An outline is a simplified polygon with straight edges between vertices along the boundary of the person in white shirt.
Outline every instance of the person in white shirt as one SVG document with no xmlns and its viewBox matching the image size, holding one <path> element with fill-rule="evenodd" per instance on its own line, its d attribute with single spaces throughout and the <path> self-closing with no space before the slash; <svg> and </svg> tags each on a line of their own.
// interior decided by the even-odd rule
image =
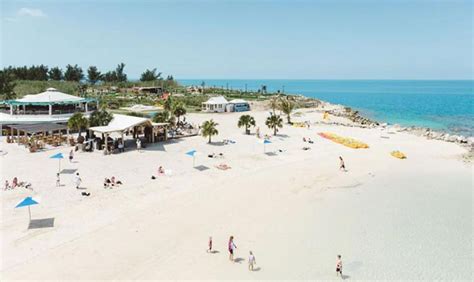
<svg viewBox="0 0 474 282">
<path fill-rule="evenodd" d="M 251 250 L 249 253 L 248 265 L 249 271 L 254 271 L 254 265 L 256 264 L 256 260 L 254 255 L 253 254 Z"/>
<path fill-rule="evenodd" d="M 75 173 L 77 174 L 74 177 L 73 182 L 75 185 L 77 190 L 78 188 L 79 190 L 80 185 L 82 181 L 82 180 L 79 175 L 79 173 Z"/>
<path fill-rule="evenodd" d="M 141 143 L 140 139 L 137 139 L 136 143 L 137 147 L 137 149 L 140 153 L 141 147 Z"/>
</svg>

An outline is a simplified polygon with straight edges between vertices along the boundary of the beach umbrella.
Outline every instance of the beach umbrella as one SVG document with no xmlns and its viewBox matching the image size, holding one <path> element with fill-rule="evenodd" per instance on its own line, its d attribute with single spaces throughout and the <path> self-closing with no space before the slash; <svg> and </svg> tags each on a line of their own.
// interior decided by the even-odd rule
<svg viewBox="0 0 474 282">
<path fill-rule="evenodd" d="M 193 158 L 193 167 L 195 167 L 195 158 L 197 151 L 193 149 L 194 150 L 192 150 L 188 152 L 186 152 L 186 155 L 192 156 Z"/>
<path fill-rule="evenodd" d="M 261 141 L 264 146 L 264 154 L 266 151 L 266 144 L 271 144 L 272 142 L 266 139 L 265 139 Z"/>
<path fill-rule="evenodd" d="M 31 215 L 30 206 L 33 205 L 39 204 L 38 202 L 31 197 L 27 197 L 24 199 L 15 206 L 15 208 L 18 208 L 28 206 L 29 216 L 29 220 L 31 223 Z"/>
<path fill-rule="evenodd" d="M 54 155 L 49 158 L 56 159 L 60 160 L 59 161 L 59 169 L 58 173 L 60 173 L 61 169 L 61 162 L 60 164 L 61 159 L 65 158 L 64 157 L 62 153 L 58 153 Z"/>
</svg>

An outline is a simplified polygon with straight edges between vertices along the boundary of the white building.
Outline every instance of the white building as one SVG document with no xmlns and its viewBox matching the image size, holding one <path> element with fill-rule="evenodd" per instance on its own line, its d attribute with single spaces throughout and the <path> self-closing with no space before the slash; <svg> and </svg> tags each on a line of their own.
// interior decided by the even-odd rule
<svg viewBox="0 0 474 282">
<path fill-rule="evenodd" d="M 32 95 L 27 95 L 20 99 L 12 100 L 0 101 L 0 104 L 4 106 L 0 112 L 0 122 L 2 125 L 15 124 L 54 123 L 65 123 L 75 112 L 82 112 L 86 116 L 98 108 L 98 103 L 96 99 L 78 97 L 60 92 L 53 88 L 49 88 L 44 92 Z"/>
<path fill-rule="evenodd" d="M 226 110 L 226 106 L 229 102 L 222 96 L 218 96 L 216 97 L 212 97 L 207 101 L 202 103 L 202 111 L 205 112 L 225 112 Z"/>
</svg>

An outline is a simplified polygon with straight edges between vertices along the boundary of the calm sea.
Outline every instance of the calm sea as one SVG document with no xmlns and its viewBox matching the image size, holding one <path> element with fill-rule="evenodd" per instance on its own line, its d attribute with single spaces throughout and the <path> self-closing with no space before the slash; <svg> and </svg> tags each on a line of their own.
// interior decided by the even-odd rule
<svg viewBox="0 0 474 282">
<path fill-rule="evenodd" d="M 203 80 L 206 86 L 212 86 L 232 89 L 257 90 L 263 85 L 267 85 L 267 91 L 284 91 L 284 93 L 297 94 L 316 98 L 333 103 L 346 105 L 358 110 L 366 116 L 381 122 L 406 126 L 421 126 L 468 136 L 474 136 L 474 106 L 473 101 L 474 95 L 473 88 L 474 80 L 340 80 L 246 80 L 184 79 L 178 81 L 185 85 L 201 85 Z"/>
</svg>

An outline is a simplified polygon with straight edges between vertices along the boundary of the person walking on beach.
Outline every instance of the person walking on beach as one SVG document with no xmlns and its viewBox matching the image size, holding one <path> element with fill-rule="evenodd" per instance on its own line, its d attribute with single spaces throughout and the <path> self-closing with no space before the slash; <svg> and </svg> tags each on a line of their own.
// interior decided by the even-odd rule
<svg viewBox="0 0 474 282">
<path fill-rule="evenodd" d="M 212 243 L 212 238 L 210 235 L 208 243 L 208 248 L 207 252 L 210 253 L 212 253 L 212 247 L 213 241 Z"/>
<path fill-rule="evenodd" d="M 74 152 L 72 149 L 69 154 L 69 160 L 71 163 L 74 157 Z"/>
<path fill-rule="evenodd" d="M 232 236 L 230 236 L 228 244 L 229 258 L 230 261 L 234 262 L 234 252 L 237 247 L 234 243 L 233 241 L 234 237 Z"/>
<path fill-rule="evenodd" d="M 336 265 L 336 276 L 339 276 L 340 275 L 342 279 L 342 264 L 341 255 L 339 255 L 337 256 Z"/>
<path fill-rule="evenodd" d="M 346 171 L 346 169 L 344 161 L 342 157 L 340 156 L 339 155 L 340 165 L 340 170 L 345 171 Z"/>
<path fill-rule="evenodd" d="M 82 181 L 82 180 L 79 175 L 79 173 L 75 173 L 77 174 L 74 177 L 73 182 L 75 185 L 76 189 L 79 189 L 80 185 Z"/>
<path fill-rule="evenodd" d="M 137 138 L 136 144 L 137 146 L 137 151 L 140 152 L 141 150 L 141 140 Z"/>
<path fill-rule="evenodd" d="M 255 256 L 254 256 L 252 251 L 249 251 L 248 267 L 249 271 L 254 271 L 254 266 L 256 263 L 256 261 Z"/>
</svg>

